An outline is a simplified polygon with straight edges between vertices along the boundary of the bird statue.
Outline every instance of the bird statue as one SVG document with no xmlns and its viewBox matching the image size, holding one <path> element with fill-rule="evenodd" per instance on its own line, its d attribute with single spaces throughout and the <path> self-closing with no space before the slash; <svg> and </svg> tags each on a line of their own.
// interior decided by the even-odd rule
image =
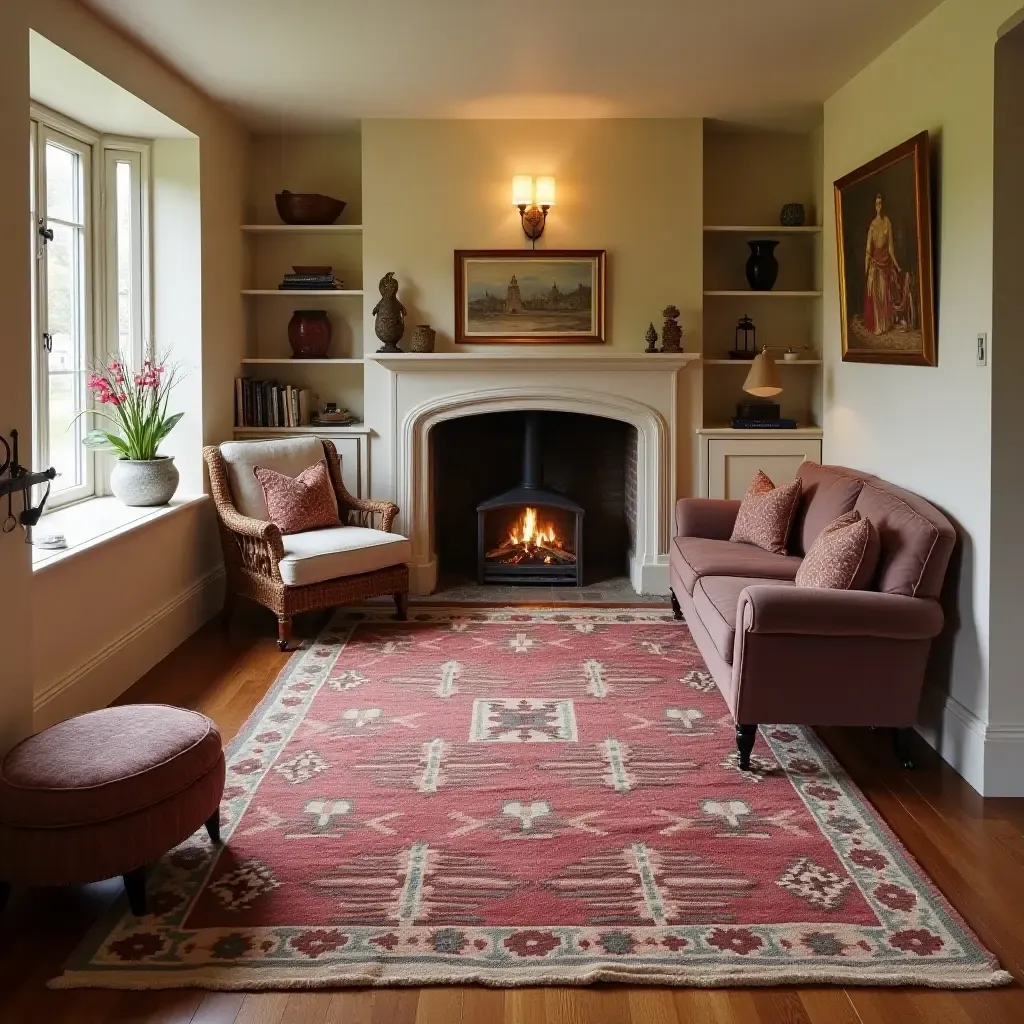
<svg viewBox="0 0 1024 1024">
<path fill-rule="evenodd" d="M 379 283 L 380 300 L 370 313 L 375 317 L 375 334 L 383 344 L 377 353 L 398 353 L 402 351 L 397 345 L 404 335 L 404 321 L 407 311 L 397 297 L 398 285 L 393 272 L 387 272 Z"/>
</svg>

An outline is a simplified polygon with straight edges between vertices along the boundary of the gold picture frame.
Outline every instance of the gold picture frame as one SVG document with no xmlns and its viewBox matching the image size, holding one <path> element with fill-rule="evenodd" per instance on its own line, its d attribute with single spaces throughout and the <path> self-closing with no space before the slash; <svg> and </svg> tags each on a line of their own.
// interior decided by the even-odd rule
<svg viewBox="0 0 1024 1024">
<path fill-rule="evenodd" d="M 932 366 L 937 364 L 935 326 L 928 132 L 922 132 L 834 182 L 843 361 Z"/>
</svg>

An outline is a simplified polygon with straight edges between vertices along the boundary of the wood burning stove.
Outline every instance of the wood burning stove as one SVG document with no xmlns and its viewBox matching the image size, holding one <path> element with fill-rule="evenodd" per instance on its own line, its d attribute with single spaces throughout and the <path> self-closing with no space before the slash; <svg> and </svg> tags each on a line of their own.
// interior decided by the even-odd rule
<svg viewBox="0 0 1024 1024">
<path fill-rule="evenodd" d="M 528 412 L 525 417 L 522 484 L 477 505 L 478 531 L 478 579 L 480 583 L 582 585 L 583 507 L 561 494 L 543 487 L 541 460 L 541 418 L 538 412 Z"/>
</svg>

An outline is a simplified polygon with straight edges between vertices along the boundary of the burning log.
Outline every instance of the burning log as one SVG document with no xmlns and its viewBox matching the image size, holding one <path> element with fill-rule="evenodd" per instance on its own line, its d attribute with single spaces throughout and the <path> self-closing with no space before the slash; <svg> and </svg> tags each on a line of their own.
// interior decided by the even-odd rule
<svg viewBox="0 0 1024 1024">
<path fill-rule="evenodd" d="M 576 561 L 575 555 L 560 548 L 547 546 L 543 544 L 523 543 L 514 543 L 509 539 L 497 547 L 486 552 L 487 559 L 504 562 L 510 564 L 520 564 L 524 562 L 535 562 L 543 564 L 570 564 Z"/>
</svg>

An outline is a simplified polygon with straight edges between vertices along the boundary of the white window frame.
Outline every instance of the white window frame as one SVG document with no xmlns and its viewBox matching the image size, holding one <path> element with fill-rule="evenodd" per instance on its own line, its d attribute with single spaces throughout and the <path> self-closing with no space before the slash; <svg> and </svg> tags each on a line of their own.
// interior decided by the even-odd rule
<svg viewBox="0 0 1024 1024">
<path fill-rule="evenodd" d="M 85 285 L 83 326 L 86 361 L 105 362 L 119 354 L 117 275 L 116 166 L 119 161 L 130 162 L 138 188 L 133 197 L 133 220 L 141 229 L 132 236 L 132 351 L 123 353 L 138 362 L 153 355 L 151 286 L 152 276 L 151 142 L 145 140 L 103 135 L 35 102 L 30 109 L 32 194 L 31 215 L 33 423 L 33 450 L 35 465 L 44 468 L 48 463 L 48 355 L 43 346 L 46 293 L 45 258 L 38 258 L 43 244 L 38 232 L 46 201 L 40 168 L 47 138 L 64 139 L 89 158 L 85 161 Z M 52 493 L 46 511 L 109 493 L 109 474 L 114 459 L 83 448 L 84 484 Z M 96 425 L 89 416 L 82 429 Z M 86 396 L 87 407 L 93 408 L 92 395 Z"/>
</svg>

